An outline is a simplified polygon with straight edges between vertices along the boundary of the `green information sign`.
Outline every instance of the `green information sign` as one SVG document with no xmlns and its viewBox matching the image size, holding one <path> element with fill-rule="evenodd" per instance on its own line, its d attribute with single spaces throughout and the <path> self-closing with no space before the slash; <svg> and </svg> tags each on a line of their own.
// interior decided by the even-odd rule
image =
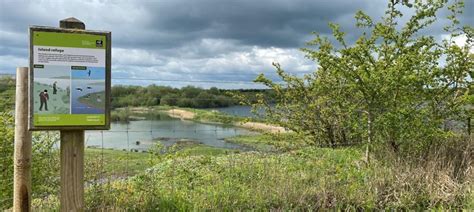
<svg viewBox="0 0 474 212">
<path fill-rule="evenodd" d="M 44 27 L 30 27 L 30 125 L 31 130 L 40 130 L 89 129 L 109 129 L 110 83 L 110 54 L 111 47 L 110 42 L 111 32 L 103 32 Z"/>
</svg>

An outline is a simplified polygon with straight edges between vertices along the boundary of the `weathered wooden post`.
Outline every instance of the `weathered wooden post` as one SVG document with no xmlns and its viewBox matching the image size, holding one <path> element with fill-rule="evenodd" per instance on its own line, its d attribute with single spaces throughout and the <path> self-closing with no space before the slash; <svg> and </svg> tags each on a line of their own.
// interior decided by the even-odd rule
<svg viewBox="0 0 474 212">
<path fill-rule="evenodd" d="M 60 195 L 61 211 L 73 211 L 84 210 L 84 130 L 60 130 L 60 161 L 61 191 Z M 77 29 L 85 30 L 85 24 L 79 20 L 74 18 L 68 18 L 60 21 L 60 28 Z"/>
<path fill-rule="evenodd" d="M 26 67 L 19 67 L 16 71 L 16 86 L 15 119 L 15 133 L 14 166 L 14 184 L 13 207 L 13 211 L 31 211 L 31 156 L 32 152 L 31 133 L 28 129 L 28 68 Z"/>
<path fill-rule="evenodd" d="M 60 137 L 61 141 L 60 144 L 61 188 L 60 198 L 61 206 L 61 211 L 74 211 L 83 210 L 84 206 L 84 130 L 60 130 Z"/>
</svg>

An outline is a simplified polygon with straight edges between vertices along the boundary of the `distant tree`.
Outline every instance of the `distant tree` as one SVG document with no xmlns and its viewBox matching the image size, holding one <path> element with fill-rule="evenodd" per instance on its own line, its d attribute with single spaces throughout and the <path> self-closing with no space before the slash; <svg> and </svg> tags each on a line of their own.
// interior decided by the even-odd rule
<svg viewBox="0 0 474 212">
<path fill-rule="evenodd" d="M 182 97 L 177 100 L 176 105 L 180 107 L 191 107 L 191 108 L 196 106 L 195 102 L 190 98 Z"/>
<path fill-rule="evenodd" d="M 198 108 L 207 108 L 216 107 L 215 102 L 215 96 L 211 94 L 206 91 L 202 91 L 194 98 L 195 106 Z"/>
<path fill-rule="evenodd" d="M 202 89 L 192 86 L 188 86 L 181 88 L 182 97 L 189 98 L 195 98 L 202 90 Z"/>
<path fill-rule="evenodd" d="M 250 93 L 267 92 L 263 90 L 254 90 L 247 93 L 247 90 L 227 92 L 214 87 L 207 89 L 191 86 L 187 86 L 180 89 L 166 86 L 158 86 L 153 84 L 145 87 L 139 86 L 116 85 L 112 87 L 112 107 L 116 108 L 138 106 L 146 106 L 167 105 L 171 106 L 186 105 L 186 107 L 197 107 L 201 108 L 216 107 L 225 107 L 239 103 L 238 101 L 234 101 L 231 92 L 246 93 L 247 97 L 251 98 Z"/>
<path fill-rule="evenodd" d="M 213 107 L 227 107 L 236 104 L 234 101 L 234 99 L 230 97 L 222 95 L 219 95 L 215 97 L 214 104 L 215 106 Z"/>
<path fill-rule="evenodd" d="M 209 90 L 209 93 L 213 95 L 219 95 L 220 93 L 219 89 L 215 87 L 211 87 Z"/>
<path fill-rule="evenodd" d="M 160 101 L 160 105 L 174 106 L 177 105 L 177 100 L 178 102 L 179 96 L 176 94 L 168 94 L 164 96 L 163 96 Z"/>
</svg>

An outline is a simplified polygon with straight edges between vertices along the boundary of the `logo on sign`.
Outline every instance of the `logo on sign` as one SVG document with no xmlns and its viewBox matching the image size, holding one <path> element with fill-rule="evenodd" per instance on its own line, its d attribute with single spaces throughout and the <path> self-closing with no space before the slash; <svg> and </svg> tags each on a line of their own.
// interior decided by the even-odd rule
<svg viewBox="0 0 474 212">
<path fill-rule="evenodd" d="M 96 47 L 102 47 L 103 45 L 103 41 L 101 40 L 96 40 Z"/>
</svg>

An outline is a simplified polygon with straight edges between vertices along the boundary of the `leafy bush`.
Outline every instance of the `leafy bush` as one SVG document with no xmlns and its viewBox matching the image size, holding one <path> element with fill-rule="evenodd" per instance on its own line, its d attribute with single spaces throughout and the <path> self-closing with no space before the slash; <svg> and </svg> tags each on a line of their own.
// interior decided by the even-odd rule
<svg viewBox="0 0 474 212">
<path fill-rule="evenodd" d="M 0 77 L 0 111 L 9 111 L 14 109 L 14 104 L 15 84 L 15 79 L 11 77 Z"/>
<path fill-rule="evenodd" d="M 471 108 L 467 101 L 469 97 L 472 81 L 469 76 L 474 68 L 474 61 L 470 55 L 473 44 L 474 31 L 472 26 L 459 26 L 459 22 L 456 18 L 462 11 L 463 1 L 456 1 L 451 5 L 446 1 L 427 2 L 417 1 L 412 4 L 407 1 L 390 1 L 382 20 L 374 20 L 362 11 L 355 13 L 356 25 L 362 32 L 355 43 L 347 43 L 343 32 L 337 24 L 328 24 L 333 32 L 333 38 L 317 35 L 303 51 L 307 57 L 317 62 L 318 68 L 314 73 L 299 77 L 288 74 L 278 64 L 274 64 L 278 75 L 284 83 L 276 83 L 261 74 L 255 81 L 264 84 L 275 92 L 276 105 L 271 105 L 262 95 L 258 96 L 258 102 L 253 106 L 266 108 L 266 117 L 271 121 L 313 139 L 313 143 L 333 145 L 366 141 L 368 159 L 370 147 L 377 143 L 382 143 L 390 147 L 392 152 L 411 154 L 420 154 L 429 148 L 432 143 L 450 136 L 457 132 L 446 125 L 454 121 L 464 122 L 471 114 L 465 108 Z M 466 43 L 461 47 L 448 38 L 438 42 L 433 36 L 419 35 L 419 31 L 429 29 L 437 20 L 437 12 L 447 7 L 451 12 L 444 32 L 453 38 L 462 35 L 467 37 Z M 406 21 L 402 19 L 402 8 L 412 8 L 414 12 Z"/>
<path fill-rule="evenodd" d="M 60 158 L 58 146 L 60 139 L 58 132 L 34 132 L 32 138 L 32 144 L 33 142 L 32 151 L 32 197 L 33 199 L 38 198 L 46 198 L 53 194 L 57 194 L 59 190 L 60 180 Z"/>
<path fill-rule="evenodd" d="M 13 132 L 14 121 L 12 115 L 8 112 L 1 112 L 0 115 L 0 178 L 0 210 L 7 209 L 12 206 L 13 186 L 13 163 L 14 141 L 14 130 Z"/>
<path fill-rule="evenodd" d="M 32 162 L 31 166 L 32 184 L 32 198 L 45 198 L 52 194 L 56 194 L 59 189 L 59 151 L 53 146 L 59 142 L 59 137 L 58 133 L 42 132 L 44 133 L 34 133 L 32 140 Z M 12 207 L 13 185 L 13 162 L 14 140 L 14 120 L 12 114 L 3 111 L 0 115 L 0 143 L 0 209 L 6 209 Z"/>
</svg>

